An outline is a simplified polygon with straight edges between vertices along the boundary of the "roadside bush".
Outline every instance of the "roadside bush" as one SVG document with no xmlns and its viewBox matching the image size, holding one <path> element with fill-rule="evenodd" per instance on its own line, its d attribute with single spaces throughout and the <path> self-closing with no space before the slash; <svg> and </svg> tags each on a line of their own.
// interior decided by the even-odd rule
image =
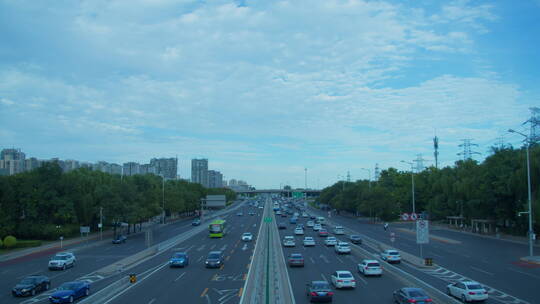
<svg viewBox="0 0 540 304">
<path fill-rule="evenodd" d="M 4 247 L 3 246 L 3 242 L 1 238 L 0 239 L 0 248 Z"/>
<path fill-rule="evenodd" d="M 6 236 L 3 242 L 5 247 L 8 248 L 13 248 L 15 247 L 17 243 L 17 239 L 13 236 Z"/>
<path fill-rule="evenodd" d="M 15 248 L 20 248 L 35 247 L 43 245 L 41 244 L 43 243 L 39 240 L 18 240 L 16 244 Z"/>
</svg>

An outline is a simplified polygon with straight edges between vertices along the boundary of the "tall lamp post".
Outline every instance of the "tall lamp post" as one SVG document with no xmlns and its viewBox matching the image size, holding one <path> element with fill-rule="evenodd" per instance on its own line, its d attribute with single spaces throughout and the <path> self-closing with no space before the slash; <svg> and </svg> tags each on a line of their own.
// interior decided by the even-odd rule
<svg viewBox="0 0 540 304">
<path fill-rule="evenodd" d="M 164 184 L 165 178 L 163 174 L 160 174 L 160 175 L 162 178 L 162 208 L 163 212 L 162 217 L 162 223 L 165 224 L 165 214 L 166 216 L 164 205 L 165 201 L 164 200 Z"/>
<path fill-rule="evenodd" d="M 533 256 L 533 245 L 534 235 L 532 221 L 533 214 L 532 211 L 532 200 L 531 185 L 530 170 L 529 147 L 531 142 L 529 136 L 509 128 L 508 132 L 513 133 L 519 134 L 525 138 L 526 146 L 527 171 L 528 191 L 528 220 L 529 218 L 528 224 L 529 252 L 529 256 Z"/>
<path fill-rule="evenodd" d="M 409 162 L 402 160 L 400 161 L 403 163 L 405 163 L 411 165 L 411 170 L 412 188 L 412 208 L 413 213 L 416 213 L 415 208 L 415 194 L 414 177 L 414 166 L 413 162 Z"/>
</svg>

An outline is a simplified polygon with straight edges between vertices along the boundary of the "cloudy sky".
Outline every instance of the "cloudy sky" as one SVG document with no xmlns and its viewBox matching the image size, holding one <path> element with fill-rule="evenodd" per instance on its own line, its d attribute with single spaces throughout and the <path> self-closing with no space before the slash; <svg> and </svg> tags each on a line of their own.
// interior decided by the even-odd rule
<svg viewBox="0 0 540 304">
<path fill-rule="evenodd" d="M 222 171 L 226 178 L 244 179 L 258 188 L 277 187 L 283 183 L 303 188 L 306 167 L 309 188 L 325 187 L 350 172 L 352 179 L 367 178 L 374 167 L 408 169 L 400 160 L 411 161 L 421 154 L 427 166 L 434 163 L 432 139 L 435 133 L 440 139 L 440 164 L 452 165 L 459 157 L 461 139 L 472 139 L 476 159 L 481 160 L 489 154 L 489 147 L 502 141 L 518 146 L 520 139 L 504 131 L 509 128 L 524 129 L 521 125 L 530 115 L 529 108 L 540 104 L 540 0 L 505 1 L 357 0 L 226 1 L 152 0 L 94 0 L 66 1 L 0 0 L 0 146 L 21 148 L 28 156 L 123 163 L 127 161 L 148 162 L 151 157 L 179 157 L 179 175 L 189 178 L 191 157 L 209 158 L 209 168 Z"/>
</svg>

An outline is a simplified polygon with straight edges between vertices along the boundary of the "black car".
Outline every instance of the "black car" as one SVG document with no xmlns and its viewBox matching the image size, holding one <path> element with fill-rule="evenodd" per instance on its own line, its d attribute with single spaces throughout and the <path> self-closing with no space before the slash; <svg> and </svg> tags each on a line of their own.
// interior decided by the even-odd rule
<svg viewBox="0 0 540 304">
<path fill-rule="evenodd" d="M 396 303 L 432 303 L 432 299 L 420 288 L 406 287 L 397 290 L 393 292 L 393 298 Z"/>
<path fill-rule="evenodd" d="M 194 219 L 192 223 L 193 226 L 197 226 L 201 224 L 201 220 L 197 218 L 198 219 Z"/>
<path fill-rule="evenodd" d="M 329 283 L 325 281 L 313 281 L 307 284 L 307 296 L 310 302 L 332 302 L 333 292 L 331 288 Z"/>
<path fill-rule="evenodd" d="M 316 216 L 312 215 L 310 215 L 310 219 L 316 219 Z"/>
<path fill-rule="evenodd" d="M 50 287 L 50 280 L 48 277 L 40 275 L 33 275 L 25 278 L 12 289 L 12 294 L 14 297 L 23 296 L 29 296 L 29 295 L 33 296 L 39 292 L 48 290 Z"/>
<path fill-rule="evenodd" d="M 281 221 L 278 225 L 278 229 L 286 229 L 287 227 L 286 223 L 282 222 Z"/>
<path fill-rule="evenodd" d="M 360 236 L 358 235 L 350 235 L 349 239 L 351 243 L 356 244 L 362 244 L 362 240 Z"/>
<path fill-rule="evenodd" d="M 206 260 L 205 262 L 205 266 L 208 268 L 218 268 L 222 266 L 223 264 L 224 259 L 222 251 L 211 251 L 208 255 Z"/>
<path fill-rule="evenodd" d="M 127 239 L 128 238 L 124 235 L 117 235 L 112 241 L 113 244 L 116 244 L 125 243 Z"/>
</svg>

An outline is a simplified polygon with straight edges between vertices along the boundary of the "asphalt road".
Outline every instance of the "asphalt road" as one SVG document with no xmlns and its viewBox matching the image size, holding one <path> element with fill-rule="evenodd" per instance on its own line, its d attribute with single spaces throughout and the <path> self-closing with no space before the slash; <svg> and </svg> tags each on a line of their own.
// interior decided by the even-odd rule
<svg viewBox="0 0 540 304">
<path fill-rule="evenodd" d="M 261 219 L 262 209 L 245 206 L 243 216 L 237 216 L 235 211 L 225 217 L 229 231 L 225 237 L 210 239 L 206 230 L 183 242 L 178 246 L 140 266 L 147 269 L 154 267 L 155 271 L 150 275 L 109 302 L 110 304 L 131 303 L 151 304 L 156 303 L 214 303 L 218 304 L 231 303 L 239 303 L 250 264 Z M 216 269 L 206 268 L 204 262 L 209 252 L 215 250 L 223 250 L 225 257 L 225 262 L 222 268 Z M 184 268 L 169 268 L 168 263 L 169 259 L 175 251 L 187 251 L 190 261 L 188 266 Z M 254 236 L 253 241 L 249 242 L 240 241 L 243 232 L 251 232 Z M 256 215 L 249 216 L 247 211 L 255 211 Z"/>
<path fill-rule="evenodd" d="M 540 303 L 540 293 L 534 292 L 540 285 L 540 266 L 519 261 L 519 258 L 527 254 L 527 245 L 438 229 L 433 229 L 430 234 L 448 239 L 453 242 L 431 239 L 429 244 L 423 246 L 423 257 L 433 257 L 435 263 L 441 266 L 434 271 L 429 271 L 404 264 L 397 266 L 445 292 L 447 284 L 467 277 L 491 288 L 489 303 Z M 411 225 L 391 224 L 388 230 L 384 231 L 382 224 L 372 224 L 365 220 L 360 220 L 333 214 L 330 220 L 355 231 L 360 234 L 393 246 L 395 248 L 420 257 L 420 249 L 416 242 L 416 235 L 411 231 L 403 231 Z M 327 217 L 328 213 L 310 208 L 311 213 Z M 390 236 L 393 232 L 395 236 L 395 242 L 390 242 Z"/>
<path fill-rule="evenodd" d="M 294 253 L 301 253 L 304 257 L 305 267 L 289 267 L 288 271 L 293 290 L 296 303 L 309 303 L 306 293 L 306 283 L 316 280 L 324 280 L 331 283 L 331 274 L 336 271 L 341 270 L 347 270 L 351 272 L 356 280 L 356 288 L 352 289 L 343 289 L 337 290 L 333 288 L 335 293 L 333 299 L 334 303 L 392 303 L 392 292 L 395 290 L 405 286 L 403 282 L 391 274 L 383 272 L 382 277 L 365 277 L 358 272 L 357 265 L 364 259 L 372 259 L 371 255 L 359 257 L 349 254 L 339 255 L 335 253 L 333 246 L 327 247 L 324 243 L 325 238 L 319 237 L 313 229 L 306 226 L 306 222 L 310 219 L 300 218 L 298 222 L 305 225 L 305 235 L 294 235 L 295 224 L 289 224 L 289 220 L 290 216 L 285 218 L 277 217 L 278 222 L 282 221 L 287 223 L 287 229 L 280 229 L 279 231 L 281 240 L 285 236 L 295 236 L 296 247 L 282 247 L 286 261 L 289 254 Z M 304 247 L 302 242 L 305 236 L 312 236 L 315 240 L 317 244 L 313 247 Z M 336 238 L 346 241 L 345 236 L 341 235 Z M 385 264 L 381 264 L 384 270 Z"/>
<path fill-rule="evenodd" d="M 50 258 L 57 250 L 50 250 L 28 257 L 24 257 L 0 263 L 2 279 L 0 283 L 0 303 L 44 303 L 48 300 L 46 293 L 42 293 L 33 298 L 13 298 L 10 290 L 23 278 L 29 275 L 36 274 L 47 275 L 51 280 L 51 290 L 66 282 L 81 279 L 92 281 L 91 288 L 92 292 L 106 286 L 108 282 L 107 278 L 92 274 L 97 270 L 137 253 L 147 248 L 145 240 L 145 233 L 129 234 L 125 244 L 112 244 L 110 238 L 102 241 L 92 241 L 63 248 L 63 251 L 69 251 L 74 253 L 77 259 L 75 267 L 62 271 L 50 271 L 47 266 Z M 152 229 L 152 239 L 154 244 L 164 241 L 193 228 L 191 224 L 192 219 L 182 219 L 166 225 L 157 224 Z"/>
</svg>

